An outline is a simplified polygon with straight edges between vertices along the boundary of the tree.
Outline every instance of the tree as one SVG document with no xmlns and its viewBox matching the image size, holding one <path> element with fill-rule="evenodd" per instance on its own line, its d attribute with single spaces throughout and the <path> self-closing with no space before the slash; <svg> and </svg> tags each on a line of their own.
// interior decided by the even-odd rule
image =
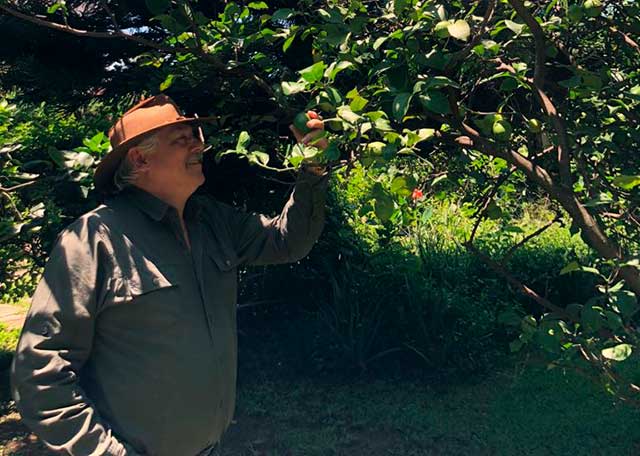
<svg viewBox="0 0 640 456">
<path fill-rule="evenodd" d="M 632 0 L 538 0 L 488 0 L 447 2 L 406 0 L 378 2 L 328 0 L 324 1 L 227 3 L 222 11 L 205 10 L 205 2 L 146 0 L 151 16 L 145 26 L 127 31 L 119 25 L 126 12 L 116 10 L 111 1 L 90 3 L 110 19 L 110 24 L 94 30 L 68 2 L 51 3 L 47 20 L 34 15 L 33 10 L 5 0 L 0 9 L 24 20 L 72 34 L 133 41 L 147 49 L 135 59 L 138 64 L 156 67 L 159 90 L 178 95 L 205 93 L 194 105 L 213 106 L 220 117 L 213 140 L 219 158 L 237 154 L 260 166 L 276 170 L 295 168 L 302 160 L 325 160 L 346 174 L 355 161 L 388 169 L 390 185 L 374 187 L 375 214 L 386 223 L 417 184 L 427 190 L 447 173 L 449 192 L 474 181 L 477 224 L 465 245 L 518 290 L 538 303 L 544 311 L 521 322 L 523 331 L 513 349 L 535 340 L 557 355 L 556 363 L 580 368 L 591 367 L 604 376 L 607 385 L 622 397 L 637 401 L 638 387 L 619 378 L 615 364 L 629 358 L 638 345 L 636 315 L 640 293 L 640 171 L 636 153 L 640 144 L 640 121 L 636 110 L 640 102 L 640 45 L 640 7 Z M 567 218 L 598 257 L 593 265 L 568 264 L 561 273 L 594 273 L 600 281 L 592 299 L 584 303 L 553 303 L 509 273 L 507 266 L 511 253 L 545 229 L 523 234 L 502 259 L 496 260 L 481 251 L 473 241 L 478 227 L 486 217 L 508 219 L 499 207 L 506 199 L 513 203 L 543 195 L 551 199 L 559 216 L 547 226 Z M 324 113 L 334 145 L 323 153 L 313 147 L 296 147 L 265 153 L 280 125 L 300 110 L 314 108 Z M 416 183 L 388 164 L 400 156 L 428 162 L 435 172 L 427 182 Z"/>
</svg>

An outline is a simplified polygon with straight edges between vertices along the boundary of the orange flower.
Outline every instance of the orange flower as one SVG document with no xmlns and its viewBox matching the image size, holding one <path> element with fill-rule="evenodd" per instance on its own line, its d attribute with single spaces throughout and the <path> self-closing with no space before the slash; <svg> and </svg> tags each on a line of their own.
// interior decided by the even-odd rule
<svg viewBox="0 0 640 456">
<path fill-rule="evenodd" d="M 419 199 L 423 197 L 424 196 L 422 190 L 418 188 L 415 188 L 412 193 L 411 197 L 414 201 Z"/>
</svg>

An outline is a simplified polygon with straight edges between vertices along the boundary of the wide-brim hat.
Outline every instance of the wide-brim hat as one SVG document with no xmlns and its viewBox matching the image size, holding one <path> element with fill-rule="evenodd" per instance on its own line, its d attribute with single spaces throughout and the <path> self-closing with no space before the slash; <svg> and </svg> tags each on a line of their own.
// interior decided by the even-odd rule
<svg viewBox="0 0 640 456">
<path fill-rule="evenodd" d="M 109 130 L 109 138 L 112 149 L 99 163 L 94 174 L 95 189 L 101 192 L 106 192 L 111 189 L 113 182 L 113 177 L 127 151 L 146 135 L 168 126 L 185 123 L 197 124 L 214 120 L 216 116 L 202 117 L 188 117 L 184 116 L 174 101 L 164 93 L 144 99 L 126 112 L 122 116 Z"/>
</svg>

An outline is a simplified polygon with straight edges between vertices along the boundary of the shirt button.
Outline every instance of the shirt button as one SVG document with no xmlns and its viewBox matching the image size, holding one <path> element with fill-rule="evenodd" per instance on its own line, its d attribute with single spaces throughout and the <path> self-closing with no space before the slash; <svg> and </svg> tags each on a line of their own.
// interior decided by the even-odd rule
<svg viewBox="0 0 640 456">
<path fill-rule="evenodd" d="M 156 284 L 156 286 L 160 285 L 161 279 L 158 277 L 154 277 L 152 281 L 155 286 Z"/>
<path fill-rule="evenodd" d="M 49 336 L 50 332 L 49 327 L 46 323 L 41 326 L 40 332 L 42 336 Z"/>
<path fill-rule="evenodd" d="M 231 265 L 231 260 L 227 259 L 226 258 L 225 263 L 228 267 L 229 266 Z"/>
</svg>

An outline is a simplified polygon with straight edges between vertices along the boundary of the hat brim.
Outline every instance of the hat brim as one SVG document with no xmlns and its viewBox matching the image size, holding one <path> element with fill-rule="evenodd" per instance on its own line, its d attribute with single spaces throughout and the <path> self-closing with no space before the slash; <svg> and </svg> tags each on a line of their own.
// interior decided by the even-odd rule
<svg viewBox="0 0 640 456">
<path fill-rule="evenodd" d="M 101 159 L 94 173 L 94 181 L 96 190 L 101 193 L 106 193 L 113 189 L 113 177 L 127 151 L 139 140 L 144 136 L 157 131 L 165 127 L 187 123 L 192 124 L 197 124 L 206 123 L 218 119 L 217 115 L 206 117 L 186 118 L 165 123 L 142 132 L 128 139 L 117 147 L 113 149 Z"/>
</svg>

